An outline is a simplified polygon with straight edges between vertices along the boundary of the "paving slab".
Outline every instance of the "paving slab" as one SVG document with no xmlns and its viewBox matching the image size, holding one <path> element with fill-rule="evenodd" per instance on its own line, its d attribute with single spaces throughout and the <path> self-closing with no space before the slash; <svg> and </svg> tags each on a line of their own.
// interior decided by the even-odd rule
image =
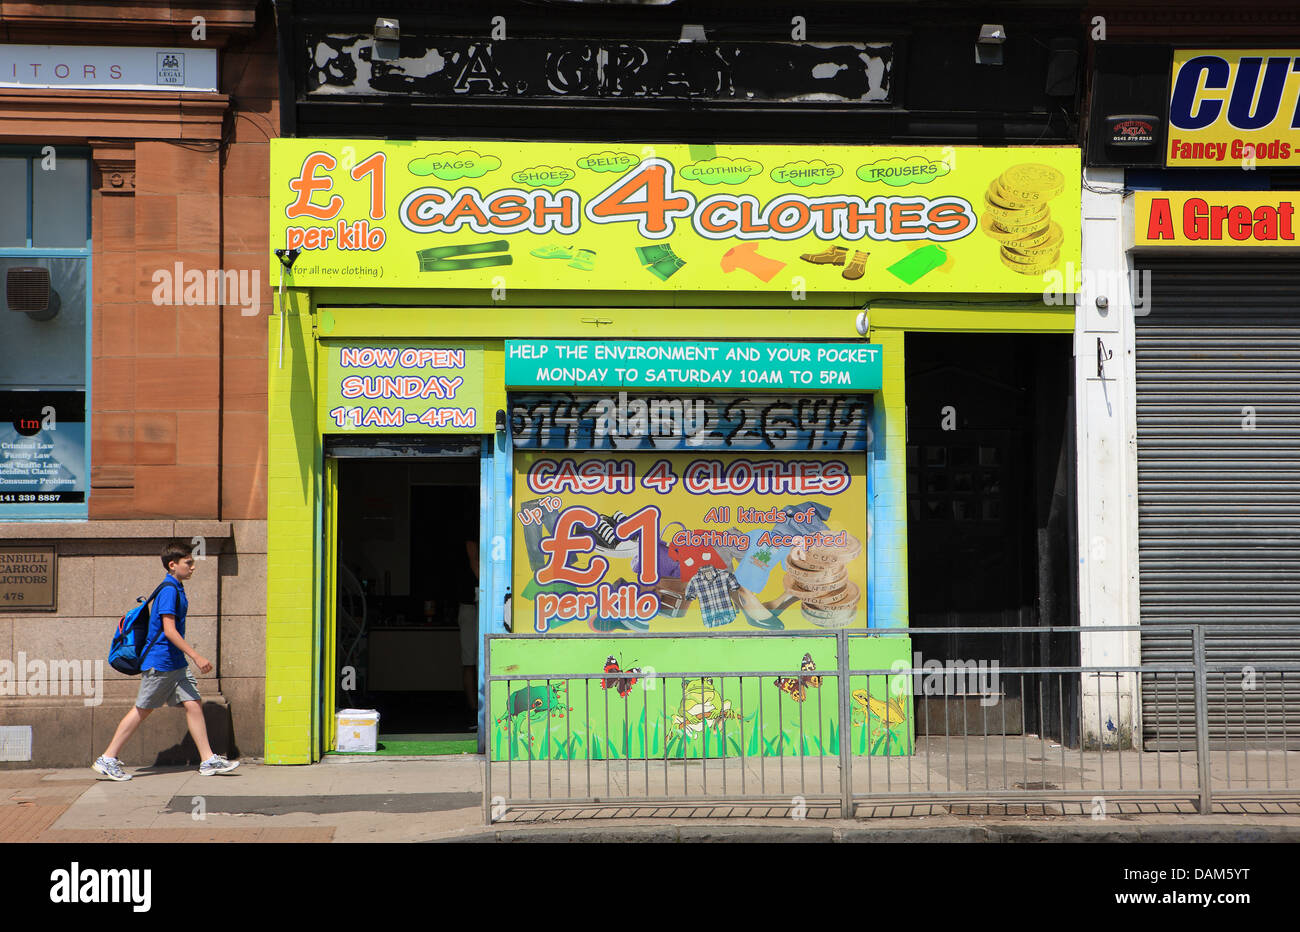
<svg viewBox="0 0 1300 932">
<path fill-rule="evenodd" d="M 538 798 L 534 807 L 507 804 L 491 827 L 483 824 L 482 785 L 486 765 L 481 757 L 458 755 L 436 758 L 334 758 L 315 765 L 273 766 L 248 758 L 233 773 L 203 778 L 191 767 L 152 767 L 132 770 L 133 780 L 120 783 L 100 778 L 89 769 L 0 771 L 0 842 L 206 842 L 626 841 L 1021 842 L 1056 841 L 1300 841 L 1300 802 L 1283 799 L 1220 801 L 1213 816 L 1198 815 L 1191 800 L 1106 800 L 1104 819 L 1093 819 L 1094 800 L 889 800 L 858 804 L 856 820 L 840 819 L 838 760 L 805 761 L 801 780 L 798 760 L 651 764 L 648 785 L 645 763 L 610 767 L 608 785 L 603 762 L 593 762 L 591 784 L 587 786 L 585 761 L 568 768 L 543 762 L 515 763 L 516 794 L 531 771 L 535 792 L 541 798 L 549 768 L 552 793 L 590 794 L 580 802 L 559 804 Z M 767 780 L 773 800 L 717 800 L 725 768 L 730 792 L 739 792 L 742 769 L 747 793 L 757 792 Z M 627 793 L 685 794 L 685 798 L 657 808 L 627 800 Z M 878 779 L 893 780 L 904 759 L 873 767 L 868 785 L 877 789 Z M 505 784 L 494 780 L 494 791 L 503 793 Z"/>
</svg>

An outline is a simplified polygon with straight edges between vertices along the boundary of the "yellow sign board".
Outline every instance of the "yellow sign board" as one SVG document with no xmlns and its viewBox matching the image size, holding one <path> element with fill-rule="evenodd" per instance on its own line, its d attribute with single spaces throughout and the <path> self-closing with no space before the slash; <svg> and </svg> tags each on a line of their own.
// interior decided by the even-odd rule
<svg viewBox="0 0 1300 932">
<path fill-rule="evenodd" d="M 301 250 L 285 282 L 295 286 L 604 290 L 820 292 L 1041 292 L 1045 275 L 1080 261 L 1080 156 L 1077 148 L 1041 147 L 713 146 L 281 139 L 272 141 L 271 246 Z"/>
<path fill-rule="evenodd" d="M 1166 165 L 1172 167 L 1240 167 L 1300 165 L 1300 49 L 1255 49 L 1251 50 L 1176 50 L 1172 67 Z"/>
<path fill-rule="evenodd" d="M 495 412 L 487 409 L 485 398 L 484 348 L 482 344 L 452 344 L 423 340 L 399 341 L 380 340 L 321 344 L 324 352 L 318 418 L 322 433 L 492 433 L 495 429 Z"/>
<path fill-rule="evenodd" d="M 1258 192 L 1214 191 L 1202 192 L 1142 191 L 1135 194 L 1134 246 L 1296 246 L 1295 199 L 1292 192 Z"/>
</svg>

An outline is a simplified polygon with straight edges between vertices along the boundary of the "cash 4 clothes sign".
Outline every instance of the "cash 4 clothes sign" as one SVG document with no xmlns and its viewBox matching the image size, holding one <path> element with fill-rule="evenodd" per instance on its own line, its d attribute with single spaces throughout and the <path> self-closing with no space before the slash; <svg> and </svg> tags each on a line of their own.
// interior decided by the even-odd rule
<svg viewBox="0 0 1300 932">
<path fill-rule="evenodd" d="M 866 628 L 867 540 L 865 454 L 804 454 L 786 459 L 690 454 L 623 456 L 596 453 L 565 456 L 523 451 L 516 453 L 515 618 L 530 618 L 533 631 L 657 632 Z"/>
<path fill-rule="evenodd" d="M 271 246 L 303 251 L 287 278 L 292 285 L 650 290 L 1040 292 L 1044 275 L 1080 261 L 1080 157 L 1075 148 L 886 147 L 868 146 L 602 146 L 557 143 L 422 142 L 281 139 L 272 141 Z"/>
</svg>

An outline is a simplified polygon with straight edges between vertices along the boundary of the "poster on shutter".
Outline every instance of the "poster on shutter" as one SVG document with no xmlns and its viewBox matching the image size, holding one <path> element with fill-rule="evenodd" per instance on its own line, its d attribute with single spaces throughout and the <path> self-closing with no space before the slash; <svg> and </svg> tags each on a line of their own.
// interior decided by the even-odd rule
<svg viewBox="0 0 1300 932">
<path fill-rule="evenodd" d="M 615 455 L 594 453 L 558 456 L 553 453 L 516 451 L 514 587 L 516 627 L 526 617 L 535 633 L 709 632 L 807 630 L 867 627 L 867 548 L 869 541 L 865 454 L 803 454 L 796 456 L 665 454 Z"/>
</svg>

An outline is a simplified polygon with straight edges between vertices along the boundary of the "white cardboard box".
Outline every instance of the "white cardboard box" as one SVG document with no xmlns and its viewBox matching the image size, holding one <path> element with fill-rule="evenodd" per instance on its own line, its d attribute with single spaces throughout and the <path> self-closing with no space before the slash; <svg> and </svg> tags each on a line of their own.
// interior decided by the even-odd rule
<svg viewBox="0 0 1300 932">
<path fill-rule="evenodd" d="M 336 713 L 336 751 L 355 752 L 375 752 L 377 748 L 377 733 L 379 714 L 376 710 L 344 709 Z"/>
</svg>

